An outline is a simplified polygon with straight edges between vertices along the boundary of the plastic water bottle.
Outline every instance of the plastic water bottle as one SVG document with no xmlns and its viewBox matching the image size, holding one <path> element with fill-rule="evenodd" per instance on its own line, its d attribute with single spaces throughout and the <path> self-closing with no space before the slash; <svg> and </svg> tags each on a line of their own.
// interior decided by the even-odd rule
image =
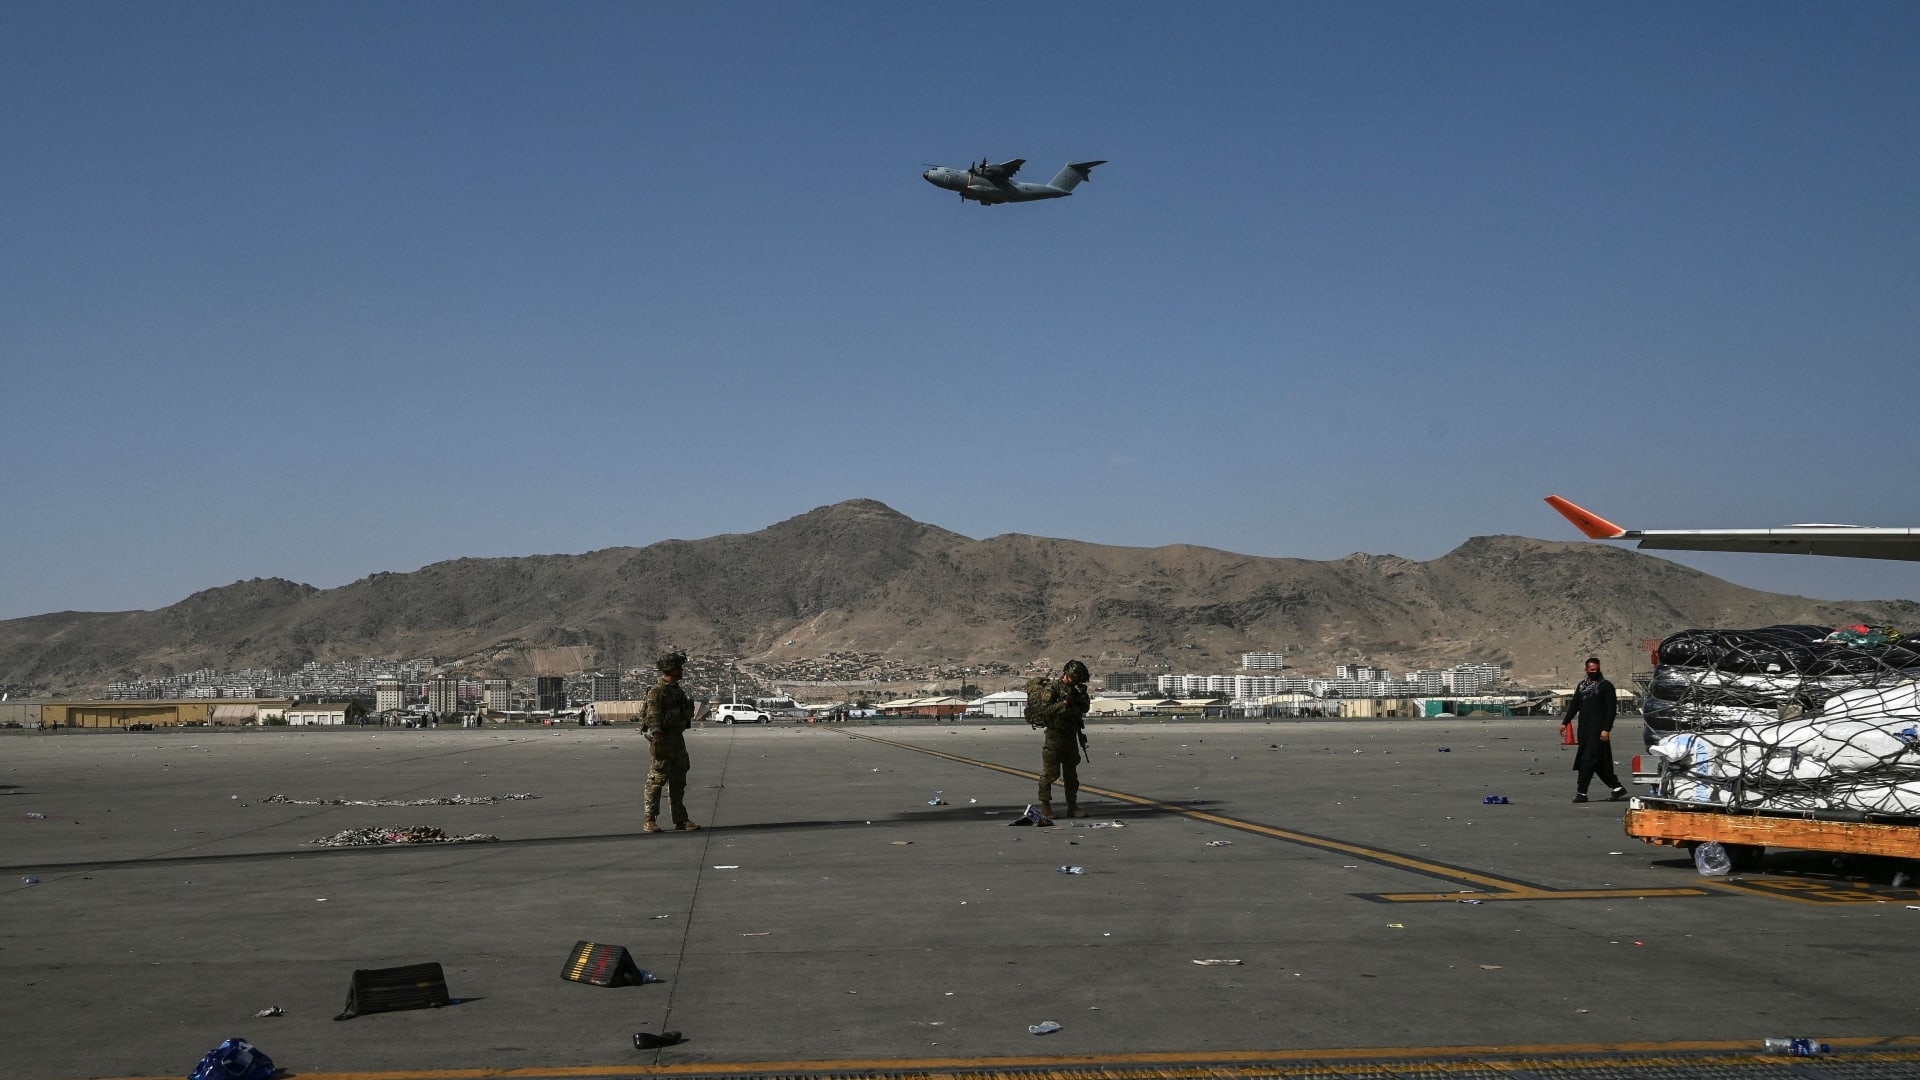
<svg viewBox="0 0 1920 1080">
<path fill-rule="evenodd" d="M 1043 1035 L 1055 1033 L 1062 1030 L 1062 1025 L 1055 1021 L 1048 1020 L 1028 1027 L 1029 1032 L 1034 1035 Z"/>
<path fill-rule="evenodd" d="M 1796 1038 L 1768 1038 L 1764 1040 L 1764 1046 L 1767 1053 L 1789 1056 L 1813 1056 L 1832 1052 L 1829 1044 L 1805 1037 Z"/>
<path fill-rule="evenodd" d="M 1061 865 L 1057 871 L 1058 873 L 1076 875 L 1080 875 L 1084 874 L 1084 867 L 1076 865 Z"/>
<path fill-rule="evenodd" d="M 1731 869 L 1731 857 L 1722 844 L 1710 841 L 1696 845 L 1693 854 L 1697 872 L 1703 876 L 1727 876 Z"/>
</svg>

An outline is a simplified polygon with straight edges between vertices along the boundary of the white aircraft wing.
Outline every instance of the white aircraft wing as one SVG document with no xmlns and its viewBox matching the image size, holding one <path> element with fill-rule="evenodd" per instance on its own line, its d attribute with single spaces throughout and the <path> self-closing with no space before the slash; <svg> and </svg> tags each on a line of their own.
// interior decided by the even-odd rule
<svg viewBox="0 0 1920 1080">
<path fill-rule="evenodd" d="M 1832 524 L 1805 524 L 1769 529 L 1677 530 L 1628 530 L 1555 494 L 1545 500 L 1591 539 L 1635 540 L 1642 549 L 1805 554 L 1841 557 L 1920 561 L 1920 528 L 1885 528 Z"/>
<path fill-rule="evenodd" d="M 998 165 L 989 167 L 989 175 L 996 179 L 1004 180 L 1009 179 L 1019 172 L 1025 163 L 1026 159 L 1012 159 Z"/>
</svg>

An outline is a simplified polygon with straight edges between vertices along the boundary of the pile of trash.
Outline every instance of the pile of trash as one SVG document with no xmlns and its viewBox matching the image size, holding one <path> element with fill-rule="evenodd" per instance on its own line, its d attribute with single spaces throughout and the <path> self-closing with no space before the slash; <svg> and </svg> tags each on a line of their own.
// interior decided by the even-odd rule
<svg viewBox="0 0 1920 1080">
<path fill-rule="evenodd" d="M 456 795 L 406 800 L 388 799 L 372 799 L 368 800 L 337 798 L 331 799 L 296 799 L 280 794 L 271 795 L 261 801 L 265 804 L 279 803 L 293 805 L 330 806 L 407 807 L 442 805 L 491 805 L 506 801 L 514 801 L 535 799 L 540 797 L 529 793 L 482 796 Z"/>
<path fill-rule="evenodd" d="M 497 836 L 479 833 L 454 836 L 435 826 L 417 825 L 402 827 L 376 827 L 344 830 L 331 836 L 309 841 L 312 845 L 330 847 L 379 846 L 405 844 L 429 844 L 499 842 Z"/>
<path fill-rule="evenodd" d="M 1892 815 L 1920 815 L 1920 652 L 1920 642 L 1890 627 L 1857 625 L 1838 629 L 1784 624 L 1751 630 L 1687 630 L 1661 642 L 1643 713 L 1650 731 L 1662 736 L 1650 750 L 1665 761 L 1659 795 L 1746 809 L 1851 811 Z"/>
</svg>

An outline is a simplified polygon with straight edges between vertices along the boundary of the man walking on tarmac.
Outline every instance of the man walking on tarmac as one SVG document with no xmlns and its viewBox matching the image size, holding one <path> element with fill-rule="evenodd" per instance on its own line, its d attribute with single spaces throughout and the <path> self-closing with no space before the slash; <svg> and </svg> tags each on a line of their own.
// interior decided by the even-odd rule
<svg viewBox="0 0 1920 1080">
<path fill-rule="evenodd" d="M 1045 729 L 1043 752 L 1043 771 L 1038 790 L 1041 811 L 1048 818 L 1055 817 L 1051 801 L 1052 784 L 1057 777 L 1063 782 L 1068 817 L 1086 817 L 1076 804 L 1079 786 L 1077 770 L 1081 749 L 1085 746 L 1084 718 L 1089 709 L 1087 686 L 1089 671 L 1080 660 L 1065 663 L 1060 679 L 1056 682 L 1030 688 L 1027 716 L 1030 722 Z"/>
<path fill-rule="evenodd" d="M 679 684 L 686 661 L 685 653 L 669 652 L 658 658 L 657 667 L 661 673 L 658 682 L 649 690 L 643 707 L 642 720 L 651 752 L 651 762 L 645 785 L 645 813 L 643 831 L 650 834 L 662 831 L 656 821 L 662 787 L 668 790 L 672 819 L 677 829 L 684 831 L 696 830 L 700 827 L 689 819 L 684 803 L 685 786 L 690 764 L 684 734 L 693 721 L 694 709 L 690 698 Z"/>
<path fill-rule="evenodd" d="M 1627 791 L 1619 782 L 1613 767 L 1610 733 L 1616 718 L 1617 702 L 1615 686 L 1603 676 L 1598 658 L 1589 657 L 1586 662 L 1586 677 L 1574 690 L 1561 720 L 1562 724 L 1577 720 L 1577 751 L 1573 768 L 1577 774 L 1577 791 L 1572 801 L 1577 804 L 1589 802 L 1587 791 L 1591 780 L 1596 775 L 1611 789 L 1610 802 L 1627 798 Z"/>
</svg>

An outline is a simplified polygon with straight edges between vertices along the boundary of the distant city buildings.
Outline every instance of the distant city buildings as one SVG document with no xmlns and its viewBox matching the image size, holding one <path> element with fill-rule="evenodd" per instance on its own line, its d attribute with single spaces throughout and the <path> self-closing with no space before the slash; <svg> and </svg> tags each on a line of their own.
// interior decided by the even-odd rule
<svg viewBox="0 0 1920 1080">
<path fill-rule="evenodd" d="M 1499 684 L 1505 677 L 1503 669 L 1497 664 L 1461 664 L 1442 673 L 1445 687 L 1456 694 L 1472 694 Z"/>
<path fill-rule="evenodd" d="M 621 677 L 617 672 L 613 674 L 596 673 L 591 677 L 590 700 L 594 702 L 623 700 L 621 685 Z"/>
<path fill-rule="evenodd" d="M 512 710 L 512 689 L 510 679 L 486 679 L 484 685 L 484 705 L 487 711 L 499 714 L 506 714 Z"/>
<path fill-rule="evenodd" d="M 431 657 L 398 661 L 369 658 L 354 662 L 309 662 L 293 673 L 251 668 L 224 674 L 208 668 L 180 675 L 115 681 L 109 684 L 106 697 L 113 700 L 159 700 L 183 698 L 248 698 L 261 697 L 316 698 L 334 701 L 355 698 L 373 700 L 379 679 L 418 682 L 438 666 Z"/>
<path fill-rule="evenodd" d="M 370 658 L 351 662 L 309 662 L 293 673 L 251 668 L 224 674 L 209 668 L 160 678 L 115 681 L 104 697 L 109 700 L 226 699 L 282 698 L 306 703 L 360 701 L 379 713 L 402 711 L 423 701 L 429 711 L 445 716 L 477 703 L 498 715 L 525 708 L 563 712 L 571 701 L 624 701 L 627 680 L 619 673 L 584 671 L 565 676 L 475 679 L 442 673 L 435 659 L 382 660 Z M 1235 674 L 1160 674 L 1134 669 L 1104 673 L 1107 693 L 1184 698 L 1228 698 L 1244 702 L 1286 694 L 1361 698 L 1475 695 L 1507 681 L 1504 670 L 1497 664 L 1464 663 L 1441 670 L 1414 669 L 1395 679 L 1384 666 L 1359 662 L 1338 665 L 1333 679 L 1288 674 L 1283 653 L 1245 652 Z M 752 679 L 758 693 L 788 687 L 813 687 L 828 695 L 849 696 L 855 689 L 928 673 L 871 654 L 839 653 L 782 666 L 778 680 L 768 677 L 772 669 L 746 665 L 735 659 L 708 659 L 699 686 L 731 698 L 735 684 L 744 692 Z M 945 678 L 1009 679 L 1026 672 L 1006 664 L 984 664 L 935 672 Z M 634 671 L 629 676 L 643 687 L 648 673 Z"/>
<path fill-rule="evenodd" d="M 437 716 L 449 715 L 459 711 L 459 685 L 458 680 L 446 677 L 436 677 L 428 682 L 426 688 L 427 713 Z"/>
<path fill-rule="evenodd" d="M 1286 694 L 1308 694 L 1320 697 L 1353 698 L 1414 697 L 1445 693 L 1465 695 L 1477 693 L 1502 682 L 1505 674 L 1497 664 L 1465 664 L 1439 671 L 1414 670 L 1395 680 L 1384 666 L 1354 663 L 1337 665 L 1334 679 L 1278 675 L 1223 675 L 1171 674 L 1158 676 L 1153 684 L 1160 696 L 1180 698 L 1229 697 L 1239 702 Z M 1279 654 L 1244 654 L 1248 657 Z M 1110 675 L 1108 689 L 1115 689 Z"/>
<path fill-rule="evenodd" d="M 1412 689 L 1422 694 L 1435 694 L 1447 689 L 1446 680 L 1447 673 L 1439 670 L 1412 670 L 1405 674 L 1404 680 Z"/>
</svg>

